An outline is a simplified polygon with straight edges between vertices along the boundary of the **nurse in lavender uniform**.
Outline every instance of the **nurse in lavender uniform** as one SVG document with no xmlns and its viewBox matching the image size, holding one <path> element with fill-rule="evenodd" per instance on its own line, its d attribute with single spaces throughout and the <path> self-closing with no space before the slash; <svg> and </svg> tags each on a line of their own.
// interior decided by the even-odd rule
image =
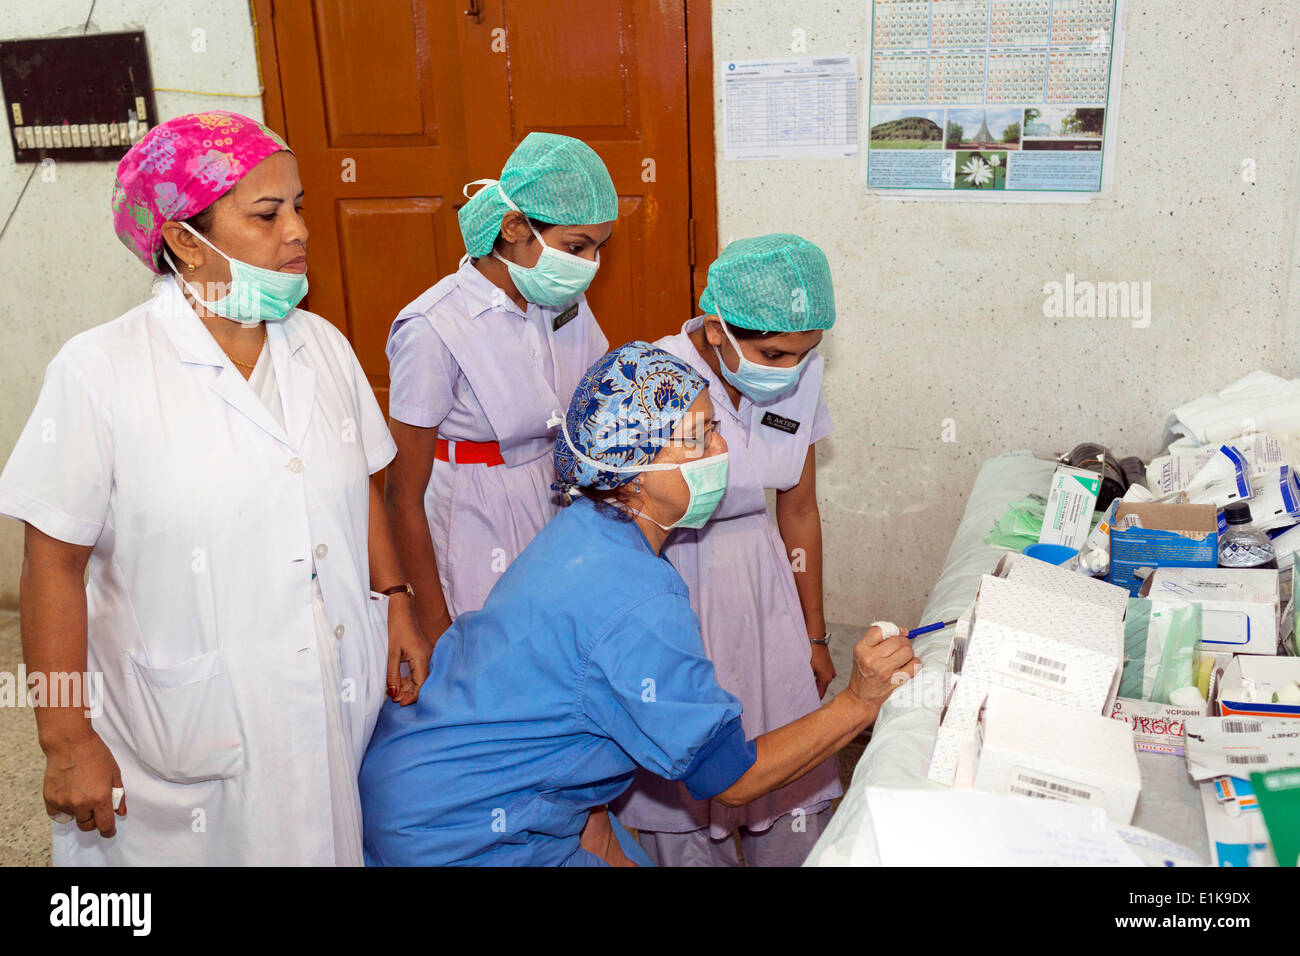
<svg viewBox="0 0 1300 956">
<path fill-rule="evenodd" d="M 822 540 L 815 485 L 816 443 L 833 430 L 822 389 L 823 361 L 816 348 L 836 317 L 828 259 L 816 245 L 795 235 L 776 234 L 734 241 L 711 266 L 700 305 L 704 314 L 655 344 L 687 362 L 706 380 L 731 457 L 728 489 L 712 521 L 703 528 L 677 530 L 663 550 L 689 587 L 692 606 L 699 616 L 704 646 L 722 687 L 741 701 L 746 736 L 755 737 L 814 712 L 834 675 L 822 606 Z M 637 830 L 648 855 L 657 865 L 739 865 L 732 834 L 738 831 L 746 865 L 799 866 L 831 817 L 831 801 L 842 794 L 833 758 L 796 781 L 739 807 L 693 797 L 682 785 L 644 771 L 614 809 L 622 823 Z M 768 512 L 765 489 L 775 489 L 775 522 Z"/>
<path fill-rule="evenodd" d="M 391 376 L 389 412 L 399 455 L 387 471 L 386 504 L 415 595 L 417 615 L 429 640 L 435 641 L 456 617 L 480 608 L 502 573 L 558 510 L 552 458 L 557 432 L 550 420 L 552 410 L 566 407 L 581 376 L 608 348 L 583 294 L 599 268 L 598 250 L 610 237 L 619 206 L 607 168 L 589 146 L 570 137 L 534 131 L 521 142 L 505 164 L 499 180 L 480 180 L 468 185 L 481 187 L 458 214 L 467 253 L 459 267 L 402 310 L 393 324 L 387 346 Z"/>
</svg>

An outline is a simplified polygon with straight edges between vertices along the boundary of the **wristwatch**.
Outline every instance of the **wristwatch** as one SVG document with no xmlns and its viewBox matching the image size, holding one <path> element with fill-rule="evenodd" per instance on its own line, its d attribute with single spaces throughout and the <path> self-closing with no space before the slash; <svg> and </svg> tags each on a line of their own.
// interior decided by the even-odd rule
<svg viewBox="0 0 1300 956">
<path fill-rule="evenodd" d="M 829 647 L 830 633 L 828 632 L 820 639 L 809 638 L 810 644 Z"/>
<path fill-rule="evenodd" d="M 409 598 L 414 599 L 414 593 L 412 587 L 408 582 L 377 592 L 384 595 L 390 596 L 404 592 Z"/>
</svg>

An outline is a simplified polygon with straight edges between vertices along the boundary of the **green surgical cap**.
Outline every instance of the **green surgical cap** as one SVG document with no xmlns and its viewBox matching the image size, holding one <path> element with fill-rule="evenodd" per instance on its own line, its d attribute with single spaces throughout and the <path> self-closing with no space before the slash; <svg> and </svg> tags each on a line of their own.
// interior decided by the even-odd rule
<svg viewBox="0 0 1300 956">
<path fill-rule="evenodd" d="M 522 140 L 506 162 L 499 180 L 500 187 L 525 216 L 547 223 L 571 225 L 603 223 L 616 220 L 618 212 L 618 197 L 607 169 L 595 151 L 581 140 L 552 133 L 532 132 Z M 461 209 L 458 218 L 467 251 L 473 257 L 485 256 L 491 251 L 498 235 L 503 215 L 510 210 L 496 185 L 487 185 L 479 189 Z"/>
<path fill-rule="evenodd" d="M 793 234 L 771 234 L 732 241 L 709 268 L 707 286 L 698 303 L 703 313 L 718 316 L 733 326 L 756 331 L 785 333 L 830 329 L 836 320 L 832 282 L 827 257 L 815 244 Z"/>
</svg>

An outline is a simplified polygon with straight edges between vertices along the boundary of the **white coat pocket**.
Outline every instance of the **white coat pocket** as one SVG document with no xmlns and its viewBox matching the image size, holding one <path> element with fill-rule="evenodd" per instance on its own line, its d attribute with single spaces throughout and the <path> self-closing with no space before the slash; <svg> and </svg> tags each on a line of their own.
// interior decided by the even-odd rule
<svg viewBox="0 0 1300 956">
<path fill-rule="evenodd" d="M 168 668 L 147 667 L 127 653 L 126 693 L 130 723 L 138 759 L 161 778 L 178 783 L 191 783 L 237 776 L 245 770 L 244 745 L 237 714 L 232 686 L 224 668 L 224 657 L 220 648 Z"/>
<path fill-rule="evenodd" d="M 376 682 L 380 689 L 380 694 L 384 693 L 389 646 L 388 621 L 389 596 L 373 591 L 368 591 L 367 608 L 372 638 L 376 651 L 371 663 L 377 663 Z"/>
<path fill-rule="evenodd" d="M 370 590 L 366 600 L 371 639 L 367 646 L 369 659 L 364 662 L 365 672 L 367 676 L 364 721 L 360 738 L 364 742 L 368 742 L 374 728 L 380 710 L 386 698 L 388 649 L 389 645 L 387 620 L 390 597 Z"/>
<path fill-rule="evenodd" d="M 386 639 L 388 609 L 390 597 L 372 590 L 368 594 L 368 609 L 371 622 L 382 630 Z"/>
</svg>

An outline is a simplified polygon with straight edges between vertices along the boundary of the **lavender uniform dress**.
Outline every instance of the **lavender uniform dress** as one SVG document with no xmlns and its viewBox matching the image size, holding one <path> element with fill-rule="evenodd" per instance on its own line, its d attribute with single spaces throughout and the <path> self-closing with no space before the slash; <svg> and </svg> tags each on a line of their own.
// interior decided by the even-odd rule
<svg viewBox="0 0 1300 956">
<path fill-rule="evenodd" d="M 513 560 L 557 512 L 560 500 L 550 486 L 554 480 L 553 451 L 557 428 L 546 425 L 554 410 L 566 408 L 581 376 L 607 349 L 607 343 L 583 296 L 565 310 L 529 303 L 524 313 L 465 258 L 459 267 L 402 310 L 392 325 L 387 345 L 391 382 L 389 414 L 395 420 L 418 427 L 437 427 L 440 440 L 498 443 L 504 464 L 435 462 L 424 501 L 440 579 L 451 618 L 481 608 L 490 590 Z"/>
</svg>

